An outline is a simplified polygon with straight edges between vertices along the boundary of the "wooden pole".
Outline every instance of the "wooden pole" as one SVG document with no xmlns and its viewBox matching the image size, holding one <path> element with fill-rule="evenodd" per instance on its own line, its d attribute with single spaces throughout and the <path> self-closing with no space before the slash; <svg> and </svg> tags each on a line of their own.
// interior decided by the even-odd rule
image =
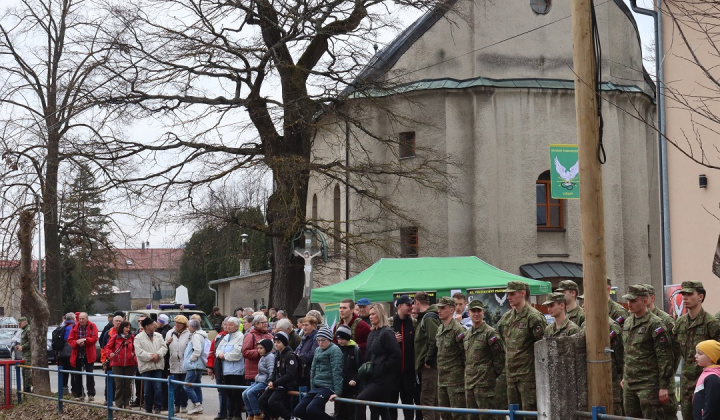
<svg viewBox="0 0 720 420">
<path fill-rule="evenodd" d="M 571 0 L 572 15 L 573 57 L 575 77 L 575 97 L 581 189 L 580 199 L 582 246 L 586 324 L 588 397 L 589 406 L 605 406 L 607 414 L 613 412 L 611 356 L 604 351 L 610 346 L 606 282 L 604 211 L 601 165 L 598 158 L 599 126 L 595 80 L 597 67 L 595 61 L 590 0 Z"/>
</svg>

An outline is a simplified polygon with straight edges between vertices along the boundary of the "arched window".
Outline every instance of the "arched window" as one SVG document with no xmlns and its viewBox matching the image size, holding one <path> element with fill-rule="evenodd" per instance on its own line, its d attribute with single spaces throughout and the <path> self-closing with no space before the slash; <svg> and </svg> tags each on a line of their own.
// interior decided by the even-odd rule
<svg viewBox="0 0 720 420">
<path fill-rule="evenodd" d="M 550 11 L 552 0 L 530 0 L 530 5 L 532 10 L 537 14 L 546 14 Z"/>
<path fill-rule="evenodd" d="M 334 254 L 338 256 L 341 252 L 341 202 L 340 189 L 339 184 L 336 184 L 334 191 L 334 208 L 333 225 L 334 247 Z"/>
<path fill-rule="evenodd" d="M 312 221 L 316 223 L 318 219 L 318 203 L 317 194 L 313 194 L 312 201 L 312 214 L 311 212 Z"/>
<path fill-rule="evenodd" d="M 563 200 L 559 200 L 551 198 L 550 171 L 544 171 L 538 178 L 536 182 L 536 197 L 537 219 L 537 230 L 550 229 L 564 229 L 564 205 Z"/>
</svg>

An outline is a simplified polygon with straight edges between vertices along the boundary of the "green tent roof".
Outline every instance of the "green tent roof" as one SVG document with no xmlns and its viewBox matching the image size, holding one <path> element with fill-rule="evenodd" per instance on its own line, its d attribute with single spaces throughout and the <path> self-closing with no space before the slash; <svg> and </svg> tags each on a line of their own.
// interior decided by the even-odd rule
<svg viewBox="0 0 720 420">
<path fill-rule="evenodd" d="M 392 301 L 394 292 L 436 291 L 438 296 L 450 296 L 450 291 L 459 289 L 463 292 L 475 288 L 494 288 L 506 286 L 508 282 L 520 280 L 529 284 L 532 295 L 546 294 L 551 292 L 551 283 L 518 276 L 499 269 L 473 256 L 467 257 L 438 257 L 381 259 L 367 269 L 355 276 L 337 284 L 313 290 L 311 296 L 312 302 L 319 303 L 339 302 L 343 299 L 350 298 L 356 301 L 360 298 L 368 298 L 372 301 Z"/>
</svg>

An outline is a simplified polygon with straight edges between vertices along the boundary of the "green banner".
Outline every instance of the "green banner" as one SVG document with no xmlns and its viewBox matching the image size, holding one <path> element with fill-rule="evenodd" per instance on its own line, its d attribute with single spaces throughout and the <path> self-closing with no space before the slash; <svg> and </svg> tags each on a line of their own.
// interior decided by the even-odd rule
<svg viewBox="0 0 720 420">
<path fill-rule="evenodd" d="M 339 303 L 326 303 L 324 310 L 324 318 L 325 324 L 333 328 L 336 323 L 338 323 L 339 317 Z"/>
<path fill-rule="evenodd" d="M 554 199 L 580 199 L 579 165 L 578 146 L 573 144 L 550 144 L 550 161 L 551 197 Z"/>
</svg>

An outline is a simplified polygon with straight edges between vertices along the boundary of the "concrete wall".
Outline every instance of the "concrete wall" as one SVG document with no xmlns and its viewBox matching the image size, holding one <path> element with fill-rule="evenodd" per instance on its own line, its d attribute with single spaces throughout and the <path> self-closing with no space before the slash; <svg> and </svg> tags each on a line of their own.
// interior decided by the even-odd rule
<svg viewBox="0 0 720 420">
<path fill-rule="evenodd" d="M 716 46 L 708 45 L 704 32 L 691 24 L 684 11 L 676 8 L 672 2 L 663 2 L 663 8 L 672 7 L 673 15 L 684 22 L 682 29 L 688 42 L 686 44 L 670 14 L 663 14 L 663 41 L 666 49 L 663 61 L 668 92 L 666 105 L 667 127 L 667 136 L 672 144 L 668 144 L 668 163 L 672 276 L 672 283 L 677 284 L 687 280 L 701 280 L 709 293 L 704 307 L 713 312 L 720 310 L 720 282 L 712 272 L 712 263 L 720 232 L 720 212 L 718 205 L 720 198 L 720 173 L 715 169 L 709 169 L 694 161 L 687 154 L 710 165 L 720 166 L 720 154 L 716 151 L 720 144 L 717 135 L 720 107 L 717 102 L 717 86 L 708 80 L 689 52 L 688 44 L 703 65 L 711 69 L 716 67 L 720 62 L 715 52 Z M 703 2 L 681 2 L 690 14 L 697 12 L 694 5 L 705 7 Z M 699 174 L 707 174 L 708 186 L 705 190 L 699 188 Z M 706 116 L 699 115 L 691 109 L 701 110 Z"/>
<path fill-rule="evenodd" d="M 218 292 L 218 305 L 222 314 L 228 315 L 232 315 L 235 308 L 240 307 L 252 307 L 257 310 L 261 301 L 267 304 L 269 300 L 269 288 L 271 277 L 271 272 L 262 272 L 260 273 L 252 274 L 228 281 L 216 285 Z"/>
<path fill-rule="evenodd" d="M 446 163 L 435 163 L 455 177 L 449 189 L 433 190 L 401 177 L 357 175 L 350 182 L 359 189 L 369 188 L 411 216 L 405 221 L 355 193 L 350 193 L 351 236 L 363 233 L 364 245 L 351 252 L 353 275 L 379 258 L 400 256 L 398 226 L 420 225 L 420 256 L 474 255 L 506 271 L 518 273 L 521 264 L 552 260 L 581 262 L 579 201 L 567 201 L 564 231 L 552 232 L 536 230 L 535 180 L 550 167 L 549 143 L 577 143 L 573 90 L 511 87 L 472 87 L 460 89 L 422 89 L 376 101 L 355 101 L 352 112 L 367 131 L 393 139 L 402 131 L 416 131 L 418 158 L 398 161 L 396 148 L 375 140 L 355 129 L 350 138 L 351 163 L 393 163 L 409 168 L 431 157 L 449 157 Z M 529 35 L 505 42 L 499 48 L 483 48 L 515 34 L 569 16 L 569 1 L 555 2 L 549 15 L 536 16 L 526 2 L 480 2 L 459 2 L 470 8 L 437 23 L 401 56 L 392 71 L 418 70 L 405 79 L 531 78 L 572 80 L 570 30 L 570 18 L 561 20 Z M 608 160 L 603 169 L 608 275 L 616 280 L 622 293 L 626 284 L 651 281 L 660 287 L 658 225 L 656 150 L 652 129 L 641 121 L 653 121 L 655 109 L 651 97 L 644 93 L 604 92 L 602 109 L 605 121 L 604 139 Z M 597 8 L 607 62 L 616 64 L 605 66 L 605 78 L 649 90 L 642 79 L 639 44 L 630 20 L 613 1 Z M 314 160 L 343 159 L 345 147 L 344 125 L 327 118 L 321 123 L 314 149 Z M 318 217 L 327 229 L 332 227 L 334 182 L 317 175 L 311 180 L 307 214 L 312 214 L 312 196 L 318 195 Z M 330 263 L 326 275 L 329 282 L 344 279 L 344 272 L 333 271 Z M 341 185 L 341 215 L 344 221 L 345 193 Z M 634 72 L 636 78 L 628 81 L 629 72 Z"/>
</svg>

